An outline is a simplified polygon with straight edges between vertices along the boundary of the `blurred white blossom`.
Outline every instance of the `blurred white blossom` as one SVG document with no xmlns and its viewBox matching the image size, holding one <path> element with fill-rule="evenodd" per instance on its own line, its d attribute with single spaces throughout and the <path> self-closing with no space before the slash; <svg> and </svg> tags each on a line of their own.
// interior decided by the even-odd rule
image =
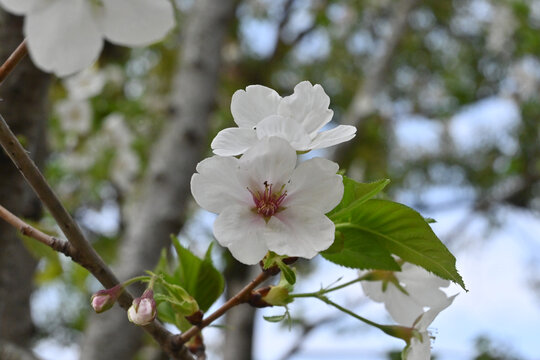
<svg viewBox="0 0 540 360">
<path fill-rule="evenodd" d="M 116 150 L 115 156 L 112 162 L 110 170 L 110 175 L 113 182 L 123 191 L 128 191 L 137 175 L 140 168 L 140 163 L 139 158 L 133 150 L 128 148 Z"/>
<path fill-rule="evenodd" d="M 86 134 L 90 130 L 93 116 L 93 111 L 88 101 L 84 100 L 77 100 L 67 99 L 58 101 L 55 106 L 55 109 L 60 121 L 61 128 L 66 132 L 70 132 L 78 134 Z"/>
<path fill-rule="evenodd" d="M 508 74 L 502 85 L 502 93 L 516 94 L 520 100 L 528 100 L 535 96 L 537 96 L 538 92 L 540 76 L 540 62 L 536 57 L 530 56 L 526 56 L 515 62 L 509 67 Z"/>
<path fill-rule="evenodd" d="M 173 28 L 175 22 L 173 8 L 169 0 L 47 0 L 0 0 L 0 6 L 17 15 L 24 15 L 24 30 L 30 55 L 35 64 L 41 69 L 47 72 L 53 72 L 59 76 L 65 76 L 81 70 L 92 64 L 99 56 L 105 39 L 115 44 L 130 46 L 145 46 L 160 40 Z"/>
<path fill-rule="evenodd" d="M 68 97 L 73 99 L 80 100 L 92 97 L 101 93 L 105 83 L 105 76 L 103 72 L 98 70 L 96 66 L 91 66 L 74 75 L 68 77 L 64 79 L 63 83 L 68 92 Z"/>
<path fill-rule="evenodd" d="M 123 84 L 125 80 L 124 69 L 119 65 L 113 64 L 109 64 L 103 68 L 103 72 L 107 81 L 117 88 L 120 88 Z"/>
<path fill-rule="evenodd" d="M 131 130 L 127 125 L 123 114 L 114 112 L 108 115 L 104 120 L 101 131 L 103 132 L 105 138 L 110 145 L 118 148 L 122 148 L 129 147 L 132 142 L 134 137 Z"/>
<path fill-rule="evenodd" d="M 504 5 L 494 5 L 493 12 L 491 20 L 489 24 L 486 48 L 494 52 L 501 52 L 506 49 L 509 42 L 510 41 L 517 26 L 517 22 L 510 8 Z"/>
</svg>

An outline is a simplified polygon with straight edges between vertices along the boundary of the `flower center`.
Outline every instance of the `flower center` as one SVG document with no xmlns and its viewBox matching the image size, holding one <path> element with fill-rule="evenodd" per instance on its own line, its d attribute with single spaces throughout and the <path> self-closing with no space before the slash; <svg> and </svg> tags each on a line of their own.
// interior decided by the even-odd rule
<svg viewBox="0 0 540 360">
<path fill-rule="evenodd" d="M 255 205 L 254 211 L 255 209 L 259 215 L 260 214 L 267 219 L 279 211 L 279 206 L 283 201 L 287 194 L 287 192 L 283 190 L 285 186 L 284 184 L 278 192 L 273 192 L 272 189 L 273 184 L 270 184 L 266 181 L 263 183 L 265 188 L 263 192 L 257 191 L 255 192 L 248 188 L 248 190 L 251 194 Z"/>
</svg>

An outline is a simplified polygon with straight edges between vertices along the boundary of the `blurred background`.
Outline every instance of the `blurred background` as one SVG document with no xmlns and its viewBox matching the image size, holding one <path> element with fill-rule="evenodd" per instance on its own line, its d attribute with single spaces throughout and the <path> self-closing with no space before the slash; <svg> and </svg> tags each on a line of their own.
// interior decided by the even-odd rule
<svg viewBox="0 0 540 360">
<path fill-rule="evenodd" d="M 161 250 L 169 246 L 170 233 L 179 234 L 182 243 L 201 255 L 211 241 L 212 216 L 196 208 L 188 186 L 197 162 L 210 155 L 209 142 L 220 129 L 234 125 L 229 107 L 232 93 L 253 83 L 271 87 L 286 97 L 302 79 L 321 84 L 330 97 L 334 123 L 355 125 L 358 130 L 355 140 L 319 154 L 334 159 L 354 180 L 366 182 L 389 177 L 388 196 L 436 220 L 432 227 L 458 259 L 457 266 L 468 288 L 431 326 L 435 359 L 540 359 L 540 127 L 540 1 L 536 0 L 219 0 L 176 0 L 178 26 L 165 41 L 149 48 L 129 49 L 107 44 L 96 66 L 64 81 L 39 72 L 27 58 L 0 87 L 0 111 L 42 169 L 68 209 L 73 213 L 94 246 L 123 280 L 154 267 Z M 167 359 L 118 307 L 100 316 L 93 315 L 88 299 L 100 286 L 85 270 L 57 254 L 20 237 L 5 223 L 0 221 L 0 350 L 16 359 L 94 360 L 113 359 Z M 208 358 L 228 360 L 321 359 L 398 359 L 404 343 L 306 298 L 292 305 L 293 326 L 265 322 L 261 316 L 281 314 L 280 308 L 256 311 L 244 306 L 230 312 L 221 327 L 205 330 Z M 50 233 L 59 231 L 3 152 L 0 156 L 0 204 Z M 353 279 L 356 273 L 318 258 L 310 262 L 299 262 L 299 291 L 314 291 L 339 279 Z M 375 321 L 391 323 L 382 305 L 367 301 L 358 284 L 333 295 L 334 300 Z M 226 297 L 249 281 L 257 270 L 237 264 L 227 253 L 216 247 L 214 257 L 227 279 Z M 4 61 L 22 40 L 22 19 L 0 11 L 0 61 Z M 460 292 L 457 287 L 450 287 L 448 294 Z"/>
</svg>

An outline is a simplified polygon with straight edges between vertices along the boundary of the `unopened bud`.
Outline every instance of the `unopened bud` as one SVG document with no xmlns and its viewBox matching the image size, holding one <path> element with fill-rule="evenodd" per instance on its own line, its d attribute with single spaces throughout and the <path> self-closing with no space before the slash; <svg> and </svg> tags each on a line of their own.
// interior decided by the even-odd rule
<svg viewBox="0 0 540 360">
<path fill-rule="evenodd" d="M 151 289 L 147 289 L 141 297 L 134 299 L 132 305 L 128 310 L 128 319 L 135 324 L 142 326 L 150 324 L 155 318 L 157 314 L 156 302 L 153 297 L 153 292 Z"/>
<path fill-rule="evenodd" d="M 272 305 L 263 300 L 263 297 L 268 294 L 270 290 L 270 286 L 269 286 L 254 290 L 253 290 L 250 295 L 249 302 L 250 305 L 257 308 L 260 308 L 272 306 Z"/>
<path fill-rule="evenodd" d="M 279 286 L 269 286 L 262 288 L 256 290 L 252 292 L 249 302 L 252 306 L 262 308 L 262 307 L 277 306 L 284 306 L 291 302 L 289 295 L 289 286 Z"/>
<path fill-rule="evenodd" d="M 121 284 L 119 284 L 109 289 L 101 290 L 94 294 L 91 299 L 91 304 L 96 313 L 101 313 L 111 308 L 114 304 L 122 292 L 123 288 Z"/>
</svg>

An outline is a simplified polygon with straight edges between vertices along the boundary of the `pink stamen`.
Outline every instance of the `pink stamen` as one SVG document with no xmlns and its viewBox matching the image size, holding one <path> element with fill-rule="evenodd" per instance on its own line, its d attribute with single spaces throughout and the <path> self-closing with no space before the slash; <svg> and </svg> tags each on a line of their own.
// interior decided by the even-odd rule
<svg viewBox="0 0 540 360">
<path fill-rule="evenodd" d="M 283 187 L 281 188 L 279 192 L 275 193 L 272 192 L 272 188 L 273 184 L 269 184 L 266 180 L 264 183 L 265 187 L 264 192 L 257 191 L 255 192 L 248 188 L 248 190 L 251 194 L 254 202 L 257 213 L 262 215 L 263 217 L 268 218 L 272 216 L 279 211 L 279 207 L 288 193 L 286 191 L 282 193 Z"/>
</svg>

